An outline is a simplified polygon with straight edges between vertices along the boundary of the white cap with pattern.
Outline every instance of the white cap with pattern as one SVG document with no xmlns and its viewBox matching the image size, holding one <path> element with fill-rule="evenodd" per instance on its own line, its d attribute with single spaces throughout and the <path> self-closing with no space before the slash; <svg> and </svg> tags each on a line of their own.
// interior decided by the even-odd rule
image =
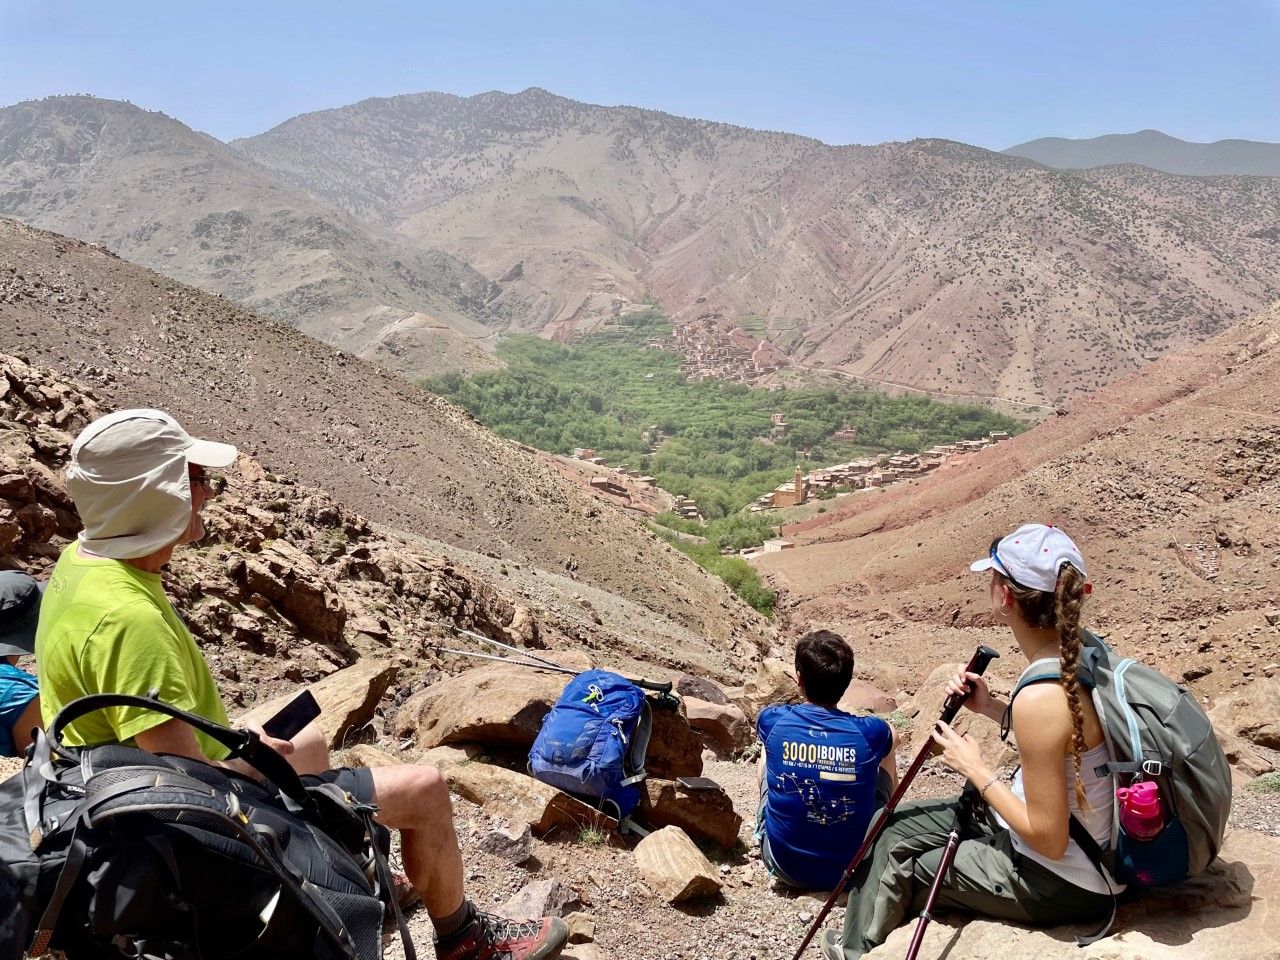
<svg viewBox="0 0 1280 960">
<path fill-rule="evenodd" d="M 1017 584 L 1029 588 L 1051 593 L 1055 591 L 1060 569 L 1065 564 L 1071 564 L 1087 579 L 1083 557 L 1078 547 L 1064 531 L 1051 525 L 1033 523 L 1022 526 L 993 545 L 988 556 L 972 563 L 970 569 L 975 572 L 994 569 Z"/>
</svg>

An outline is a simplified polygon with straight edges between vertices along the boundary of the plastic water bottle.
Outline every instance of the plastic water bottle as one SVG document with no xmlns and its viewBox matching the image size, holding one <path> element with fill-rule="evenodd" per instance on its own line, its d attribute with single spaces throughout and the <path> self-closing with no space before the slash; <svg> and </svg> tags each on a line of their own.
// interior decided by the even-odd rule
<svg viewBox="0 0 1280 960">
<path fill-rule="evenodd" d="M 1161 809 L 1157 783 L 1153 781 L 1143 781 L 1132 784 L 1130 787 L 1117 789 L 1116 794 L 1119 804 L 1119 813 L 1121 825 L 1130 837 L 1140 840 L 1150 840 L 1156 837 L 1164 827 L 1164 817 Z"/>
</svg>

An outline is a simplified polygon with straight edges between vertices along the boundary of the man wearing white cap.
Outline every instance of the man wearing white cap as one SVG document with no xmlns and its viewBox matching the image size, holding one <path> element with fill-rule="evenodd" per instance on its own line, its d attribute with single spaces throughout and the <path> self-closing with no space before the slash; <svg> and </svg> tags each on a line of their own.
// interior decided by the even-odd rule
<svg viewBox="0 0 1280 960">
<path fill-rule="evenodd" d="M 154 691 L 168 703 L 226 725 L 226 711 L 203 655 L 164 593 L 160 572 L 178 545 L 197 542 L 206 534 L 201 512 L 215 488 L 207 470 L 230 467 L 238 452 L 231 445 L 193 438 L 167 414 L 157 410 L 124 410 L 102 417 L 85 428 L 73 445 L 66 480 L 85 530 L 63 551 L 45 592 L 36 639 L 43 716 L 47 724 L 64 705 L 81 696 L 105 691 L 141 695 Z M 447 786 L 436 768 L 423 765 L 324 771 L 328 758 L 321 741 L 318 753 L 259 734 L 303 773 L 316 773 L 365 802 L 378 805 L 380 822 L 401 832 L 405 868 L 437 931 L 437 956 L 446 960 L 546 960 L 557 955 L 568 937 L 567 925 L 556 917 L 518 923 L 480 914 L 463 895 L 463 872 Z M 227 750 L 181 722 L 140 708 L 115 708 L 80 717 L 63 732 L 68 744 L 129 743 L 153 752 L 222 762 Z"/>
</svg>

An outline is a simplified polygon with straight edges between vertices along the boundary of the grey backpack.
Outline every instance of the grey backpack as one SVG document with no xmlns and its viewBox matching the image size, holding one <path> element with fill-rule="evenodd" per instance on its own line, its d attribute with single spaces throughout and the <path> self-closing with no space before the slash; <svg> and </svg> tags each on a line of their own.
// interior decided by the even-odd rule
<svg viewBox="0 0 1280 960">
<path fill-rule="evenodd" d="M 1103 849 L 1073 816 L 1070 835 L 1101 871 L 1103 866 L 1120 882 L 1142 887 L 1173 883 L 1205 871 L 1221 847 L 1232 799 L 1229 765 L 1206 715 L 1191 694 L 1158 671 L 1132 658 L 1118 656 L 1100 637 L 1082 629 L 1083 646 L 1078 669 L 1079 682 L 1088 690 L 1102 726 L 1110 759 L 1093 773 L 1112 777 L 1114 789 L 1147 779 L 1157 782 L 1166 824 L 1156 837 L 1144 841 L 1124 833 L 1114 798 L 1111 842 Z M 1057 659 L 1040 660 L 1014 688 L 1005 725 L 1007 731 L 1013 700 L 1024 686 L 1061 678 Z"/>
</svg>

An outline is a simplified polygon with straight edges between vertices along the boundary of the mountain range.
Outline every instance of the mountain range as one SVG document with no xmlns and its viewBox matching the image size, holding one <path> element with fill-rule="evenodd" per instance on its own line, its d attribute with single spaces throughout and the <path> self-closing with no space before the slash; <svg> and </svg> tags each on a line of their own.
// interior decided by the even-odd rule
<svg viewBox="0 0 1280 960">
<path fill-rule="evenodd" d="M 1280 144 L 1236 139 L 1228 139 L 1209 143 L 1189 142 L 1155 130 L 1148 129 L 1129 134 L 1112 134 L 1087 139 L 1041 138 L 1008 148 L 1003 153 L 1033 160 L 1050 167 L 1066 169 L 1083 169 L 1112 165 L 1137 164 L 1168 173 L 1198 176 L 1280 176 Z"/>
<path fill-rule="evenodd" d="M 1093 390 L 1173 348 L 1201 341 L 1280 296 L 1280 179 L 1185 178 L 1135 166 L 1062 172 L 1019 158 L 937 139 L 847 148 L 630 107 L 596 107 L 532 89 L 462 98 L 436 92 L 378 99 L 294 118 L 258 136 L 224 145 L 161 114 L 91 97 L 56 98 L 0 109 L 0 213 L 95 242 L 184 281 L 223 294 L 348 350 L 411 373 L 489 367 L 495 333 L 520 330 L 567 339 L 640 300 L 654 296 L 677 323 L 709 316 L 764 332 L 797 366 L 874 383 L 1043 404 Z"/>
</svg>

